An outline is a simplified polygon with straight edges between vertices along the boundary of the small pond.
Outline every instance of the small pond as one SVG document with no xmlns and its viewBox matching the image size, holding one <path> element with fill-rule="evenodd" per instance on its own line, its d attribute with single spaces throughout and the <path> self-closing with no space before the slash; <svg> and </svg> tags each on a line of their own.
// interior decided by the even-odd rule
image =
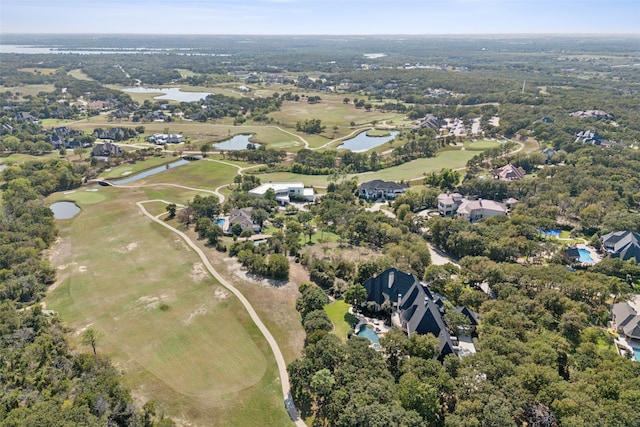
<svg viewBox="0 0 640 427">
<path fill-rule="evenodd" d="M 163 95 L 156 96 L 154 99 L 159 100 L 171 100 L 181 102 L 194 102 L 199 101 L 212 94 L 209 92 L 184 92 L 179 88 L 155 88 L 135 87 L 130 88 L 124 88 L 123 91 L 129 93 L 163 93 Z"/>
<path fill-rule="evenodd" d="M 357 334 L 357 336 L 366 338 L 370 341 L 375 344 L 379 344 L 379 338 L 377 334 L 375 332 L 373 328 L 367 325 L 362 325 L 359 330 Z"/>
<path fill-rule="evenodd" d="M 220 150 L 242 150 L 247 149 L 249 145 L 253 145 L 255 149 L 261 145 L 250 141 L 250 139 L 254 134 L 242 134 L 240 135 L 236 135 L 231 138 L 221 142 L 213 144 L 213 148 Z"/>
<path fill-rule="evenodd" d="M 69 219 L 73 217 L 79 213 L 81 209 L 74 203 L 66 201 L 56 202 L 49 206 L 52 211 L 55 219 Z"/>
<path fill-rule="evenodd" d="M 337 148 L 340 150 L 349 150 L 353 152 L 364 152 L 393 140 L 400 133 L 397 131 L 391 131 L 389 136 L 378 137 L 372 136 L 368 136 L 366 132 L 362 132 L 356 136 L 346 140 Z"/>
<path fill-rule="evenodd" d="M 188 160 L 180 159 L 180 160 L 150 169 L 126 178 L 114 180 L 109 180 L 112 184 L 116 185 L 120 185 L 129 183 L 154 175 L 163 171 L 190 163 Z"/>
</svg>

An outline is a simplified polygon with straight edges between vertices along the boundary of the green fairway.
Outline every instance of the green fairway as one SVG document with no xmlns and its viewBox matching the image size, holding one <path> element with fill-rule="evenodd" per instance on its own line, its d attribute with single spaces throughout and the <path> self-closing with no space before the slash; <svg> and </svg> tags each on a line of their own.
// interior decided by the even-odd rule
<svg viewBox="0 0 640 427">
<path fill-rule="evenodd" d="M 121 164 L 102 173 L 100 177 L 104 179 L 116 179 L 125 177 L 149 169 L 178 160 L 178 157 L 166 156 L 152 156 L 154 157 L 149 157 L 142 161 L 138 161 L 132 164 L 128 163 Z"/>
<path fill-rule="evenodd" d="M 68 199 L 76 201 L 83 211 L 73 219 L 59 222 L 61 242 L 54 248 L 53 263 L 58 268 L 60 283 L 47 297 L 48 308 L 58 311 L 64 321 L 77 330 L 90 326 L 104 333 L 106 338 L 97 346 L 100 353 L 111 355 L 127 373 L 126 381 L 143 400 L 153 400 L 171 416 L 182 417 L 197 425 L 260 425 L 281 426 L 289 423 L 282 401 L 273 356 L 267 344 L 238 300 L 206 273 L 198 258 L 172 233 L 142 216 L 133 201 L 146 197 L 142 189 L 127 190 L 108 187 L 97 187 L 89 190 L 55 194 L 51 199 Z"/>
<path fill-rule="evenodd" d="M 477 141 L 466 141 L 464 144 L 466 150 L 478 151 L 482 151 L 500 146 L 501 143 L 496 140 L 479 140 Z"/>
<path fill-rule="evenodd" d="M 349 331 L 354 327 L 357 319 L 347 311 L 352 306 L 342 300 L 337 300 L 329 304 L 325 305 L 324 309 L 334 326 L 334 333 L 344 341 L 346 341 Z"/>
</svg>

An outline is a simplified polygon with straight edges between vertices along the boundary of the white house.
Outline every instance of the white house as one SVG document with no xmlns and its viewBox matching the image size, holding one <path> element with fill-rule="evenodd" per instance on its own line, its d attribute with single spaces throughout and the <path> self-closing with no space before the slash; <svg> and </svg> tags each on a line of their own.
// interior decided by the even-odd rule
<svg viewBox="0 0 640 427">
<path fill-rule="evenodd" d="M 464 200 L 457 209 L 457 215 L 471 222 L 475 222 L 482 219 L 500 215 L 507 216 L 507 207 L 502 203 L 490 200 L 478 199 L 480 200 Z"/>
<path fill-rule="evenodd" d="M 361 183 L 359 191 L 359 196 L 366 199 L 394 199 L 399 195 L 404 193 L 408 190 L 408 186 L 404 184 L 398 184 L 398 183 L 380 180 L 375 180 L 363 183 Z"/>
<path fill-rule="evenodd" d="M 182 135 L 174 134 L 155 134 L 148 137 L 148 141 L 155 144 L 162 145 L 168 143 L 178 144 L 183 142 L 183 138 Z"/>
<path fill-rule="evenodd" d="M 444 217 L 453 217 L 461 203 L 465 200 L 462 195 L 458 193 L 454 193 L 448 194 L 442 193 L 437 197 L 438 205 L 438 210 L 440 214 Z"/>
<path fill-rule="evenodd" d="M 283 205 L 290 203 L 292 197 L 310 202 L 314 202 L 315 194 L 313 188 L 305 188 L 303 183 L 299 182 L 293 182 L 289 183 L 285 182 L 269 182 L 261 185 L 249 191 L 249 194 L 257 195 L 263 198 L 269 189 L 273 190 L 275 194 L 277 202 Z"/>
</svg>

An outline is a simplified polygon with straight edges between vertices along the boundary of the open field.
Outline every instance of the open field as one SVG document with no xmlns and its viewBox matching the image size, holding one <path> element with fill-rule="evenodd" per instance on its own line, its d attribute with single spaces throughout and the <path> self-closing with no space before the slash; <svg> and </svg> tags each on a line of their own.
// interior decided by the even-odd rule
<svg viewBox="0 0 640 427">
<path fill-rule="evenodd" d="M 69 71 L 67 74 L 79 80 L 83 80 L 87 81 L 94 80 L 90 77 L 80 69 L 76 69 Z"/>
<path fill-rule="evenodd" d="M 356 109 L 354 105 L 342 103 L 345 96 L 321 93 L 321 102 L 314 104 L 308 104 L 304 98 L 297 102 L 293 101 L 284 101 L 280 111 L 268 114 L 276 121 L 289 128 L 295 129 L 296 123 L 309 119 L 320 119 L 326 128 L 322 135 L 303 135 L 309 142 L 311 147 L 318 147 L 332 140 L 349 134 L 352 130 L 349 126 L 352 121 L 358 126 L 376 121 L 380 123 L 388 121 L 400 122 L 405 116 L 395 113 L 384 113 L 373 109 L 368 112 L 364 109 Z M 334 131 L 334 125 L 339 128 Z"/>
<path fill-rule="evenodd" d="M 493 148 L 498 147 L 501 143 L 496 140 L 488 140 L 484 140 L 470 141 L 465 141 L 464 145 L 466 150 L 475 151 L 482 151 Z"/>
<path fill-rule="evenodd" d="M 32 84 L 28 85 L 12 86 L 5 87 L 1 87 L 2 92 L 10 91 L 15 95 L 23 97 L 27 95 L 36 96 L 38 93 L 43 92 L 50 93 L 55 91 L 55 86 L 52 84 Z"/>
<path fill-rule="evenodd" d="M 24 68 L 18 69 L 18 71 L 31 73 L 33 74 L 50 75 L 54 74 L 59 70 L 55 68 L 45 68 L 37 67 L 35 68 Z"/>
<path fill-rule="evenodd" d="M 349 176 L 349 178 L 353 177 L 357 177 L 359 182 L 365 182 L 375 179 L 390 180 L 395 181 L 421 178 L 423 174 L 447 168 L 454 169 L 464 168 L 468 160 L 478 153 L 473 151 L 452 150 L 439 153 L 436 157 L 419 159 L 397 166 L 372 172 L 366 172 Z M 288 172 L 274 172 L 272 173 L 256 174 L 264 182 L 268 182 L 293 181 L 302 182 L 306 185 L 315 187 L 326 188 L 329 183 L 326 175 L 305 175 Z"/>
<path fill-rule="evenodd" d="M 107 179 L 116 179 L 123 178 L 154 167 L 175 161 L 179 158 L 168 155 L 169 156 L 154 156 L 147 158 L 143 161 L 138 161 L 133 164 L 129 163 L 125 163 L 112 168 L 103 172 L 100 176 L 100 178 Z"/>
<path fill-rule="evenodd" d="M 112 356 L 117 364 L 128 373 L 126 380 L 141 401 L 152 399 L 169 415 L 184 422 L 199 425 L 287 425 L 289 421 L 282 404 L 275 362 L 267 344 L 238 301 L 205 272 L 197 257 L 174 235 L 141 215 L 133 201 L 147 199 L 147 189 L 126 190 L 107 187 L 96 187 L 86 191 L 54 195 L 51 199 L 74 200 L 83 210 L 75 219 L 59 222 L 61 241 L 52 250 L 52 262 L 59 270 L 59 283 L 51 292 L 46 302 L 49 308 L 56 310 L 71 327 L 78 330 L 90 326 L 105 333 L 105 340 L 98 345 L 98 351 Z"/>
</svg>

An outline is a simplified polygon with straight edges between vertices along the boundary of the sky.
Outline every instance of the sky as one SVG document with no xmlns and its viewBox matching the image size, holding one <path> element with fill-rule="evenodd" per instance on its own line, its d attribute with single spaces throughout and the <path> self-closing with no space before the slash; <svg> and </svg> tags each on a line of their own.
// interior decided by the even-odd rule
<svg viewBox="0 0 640 427">
<path fill-rule="evenodd" d="M 640 0 L 170 0 L 0 0 L 0 38 L 2 33 L 65 33 L 176 34 L 334 34 L 347 35 L 370 34 L 452 34 L 579 33 L 593 34 L 602 33 L 640 34 Z"/>
</svg>

